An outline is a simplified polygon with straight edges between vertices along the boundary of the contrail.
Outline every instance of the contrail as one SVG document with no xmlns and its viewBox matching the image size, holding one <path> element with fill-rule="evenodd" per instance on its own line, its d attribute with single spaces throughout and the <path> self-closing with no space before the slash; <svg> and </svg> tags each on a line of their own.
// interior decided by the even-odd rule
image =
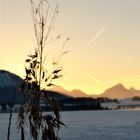
<svg viewBox="0 0 140 140">
<path fill-rule="evenodd" d="M 94 76 L 88 73 L 85 74 L 92 80 L 99 84 L 100 84 L 103 82 L 100 80 Z"/>
<path fill-rule="evenodd" d="M 93 36 L 83 48 L 87 48 L 88 47 L 97 40 L 100 35 L 104 32 L 106 28 L 104 27 L 102 28 L 98 31 L 96 35 Z"/>
</svg>

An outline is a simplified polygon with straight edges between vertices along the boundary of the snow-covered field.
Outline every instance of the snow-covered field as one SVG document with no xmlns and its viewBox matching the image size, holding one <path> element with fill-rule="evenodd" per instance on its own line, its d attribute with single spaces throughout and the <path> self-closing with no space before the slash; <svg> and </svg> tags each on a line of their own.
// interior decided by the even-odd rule
<svg viewBox="0 0 140 140">
<path fill-rule="evenodd" d="M 63 120 L 67 126 L 68 127 L 64 127 L 60 130 L 60 134 L 61 140 L 140 140 L 140 110 L 125 110 L 113 111 L 109 110 L 111 111 L 77 111 L 61 112 L 61 113 Z M 0 114 L 0 140 L 6 140 L 7 129 L 8 121 L 9 114 Z M 12 131 L 11 140 L 19 140 L 19 136 L 17 131 L 16 128 L 16 121 L 17 116 L 18 115 L 14 114 L 12 124 Z M 28 129 L 26 133 L 27 137 L 26 140 L 31 140 L 28 133 Z"/>
</svg>

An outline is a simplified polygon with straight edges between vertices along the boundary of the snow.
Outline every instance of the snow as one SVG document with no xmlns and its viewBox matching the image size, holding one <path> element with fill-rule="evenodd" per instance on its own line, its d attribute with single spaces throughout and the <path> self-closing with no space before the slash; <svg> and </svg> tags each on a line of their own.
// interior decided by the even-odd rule
<svg viewBox="0 0 140 140">
<path fill-rule="evenodd" d="M 61 115 L 65 124 L 67 125 L 66 127 L 62 127 L 60 130 L 59 136 L 61 137 L 61 140 L 139 140 L 140 138 L 140 111 L 138 110 L 121 110 L 117 111 L 117 110 L 113 111 L 109 110 L 111 111 L 77 111 L 61 112 Z M 0 114 L 0 140 L 6 140 L 6 135 L 8 122 L 8 118 L 9 114 Z M 18 133 L 16 129 L 16 125 L 17 119 L 16 121 L 17 114 L 14 114 L 13 118 L 12 127 L 12 136 L 11 140 L 19 140 L 19 139 Z M 30 140 L 30 138 L 27 130 L 26 132 L 27 136 L 26 140 Z"/>
</svg>

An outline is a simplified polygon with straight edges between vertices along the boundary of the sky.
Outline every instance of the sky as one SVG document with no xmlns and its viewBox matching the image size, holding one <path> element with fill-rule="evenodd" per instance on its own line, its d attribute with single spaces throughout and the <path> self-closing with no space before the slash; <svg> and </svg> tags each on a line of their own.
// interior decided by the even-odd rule
<svg viewBox="0 0 140 140">
<path fill-rule="evenodd" d="M 88 94 L 100 94 L 106 89 L 118 83 L 122 83 L 127 88 L 133 87 L 140 90 L 140 27 L 140 0 L 57 0 L 59 3 L 59 14 L 55 23 L 55 34 L 62 34 L 64 38 L 71 35 L 71 40 L 66 44 L 66 48 L 70 52 L 61 60 L 64 70 L 64 77 L 58 81 L 56 83 L 68 90 L 79 89 Z M 24 78 L 24 61 L 29 53 L 33 50 L 36 45 L 32 21 L 30 2 L 29 0 L 0 0 L 0 69 L 5 69 L 15 73 Z M 53 53 L 52 57 L 57 56 L 61 45 L 63 42 L 62 40 L 58 44 L 56 43 L 46 47 L 46 54 L 48 50 Z"/>
</svg>

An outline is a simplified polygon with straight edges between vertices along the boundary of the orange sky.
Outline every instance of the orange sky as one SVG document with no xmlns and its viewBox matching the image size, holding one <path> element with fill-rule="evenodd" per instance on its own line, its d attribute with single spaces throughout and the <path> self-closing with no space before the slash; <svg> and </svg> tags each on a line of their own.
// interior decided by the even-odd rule
<svg viewBox="0 0 140 140">
<path fill-rule="evenodd" d="M 56 21 L 55 34 L 61 33 L 65 36 L 71 36 L 72 38 L 65 48 L 71 51 L 63 58 L 62 62 L 64 69 L 64 77 L 56 83 L 69 90 L 74 89 L 80 89 L 89 94 L 94 94 L 92 93 L 100 94 L 107 88 L 118 83 L 122 83 L 128 88 L 132 86 L 136 88 L 140 89 L 140 41 L 140 0 L 119 0 L 115 1 L 111 0 L 106 1 L 94 0 L 69 0 L 71 1 L 58 0 L 60 3 L 60 12 Z M 26 55 L 31 52 L 36 44 L 34 38 L 29 0 L 20 1 L 22 0 L 1 0 L 0 3 L 0 69 L 5 69 L 13 72 L 23 77 L 24 75 L 24 62 Z M 59 48 L 64 41 L 60 41 L 59 44 L 55 43 L 45 49 L 47 54 L 49 49 L 50 56 L 57 56 L 59 52 Z"/>
</svg>

